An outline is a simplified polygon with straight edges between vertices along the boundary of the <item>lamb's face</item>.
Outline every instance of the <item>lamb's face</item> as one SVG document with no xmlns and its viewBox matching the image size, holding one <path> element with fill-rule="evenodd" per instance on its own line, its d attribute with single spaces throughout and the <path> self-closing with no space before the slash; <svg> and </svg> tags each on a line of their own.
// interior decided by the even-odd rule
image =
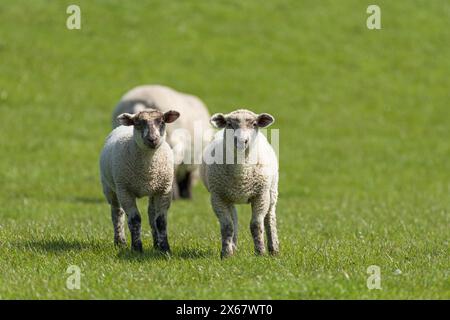
<svg viewBox="0 0 450 320">
<path fill-rule="evenodd" d="M 211 123 L 218 128 L 224 129 L 224 137 L 225 141 L 228 141 L 227 136 L 229 134 L 233 134 L 233 142 L 235 148 L 241 151 L 246 150 L 255 140 L 258 133 L 258 129 L 266 127 L 273 123 L 274 119 L 271 115 L 264 113 L 258 115 L 250 111 L 241 109 L 241 110 L 234 111 L 226 115 L 218 114 L 213 115 L 211 119 Z"/>
<path fill-rule="evenodd" d="M 165 113 L 155 110 L 146 110 L 133 115 L 126 113 L 119 115 L 117 118 L 122 125 L 129 126 L 134 126 L 134 138 L 139 147 L 144 148 L 157 149 L 165 139 L 166 133 L 164 124 L 174 122 L 180 115 L 177 111 L 169 111 Z"/>
</svg>

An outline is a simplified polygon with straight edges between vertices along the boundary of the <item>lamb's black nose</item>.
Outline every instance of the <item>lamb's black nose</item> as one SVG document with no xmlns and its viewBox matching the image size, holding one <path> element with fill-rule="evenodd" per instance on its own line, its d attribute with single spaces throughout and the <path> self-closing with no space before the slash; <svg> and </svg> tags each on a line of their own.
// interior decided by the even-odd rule
<svg viewBox="0 0 450 320">
<path fill-rule="evenodd" d="M 146 140 L 149 145 L 154 146 L 157 144 L 157 140 L 158 139 L 154 138 L 147 137 Z"/>
</svg>

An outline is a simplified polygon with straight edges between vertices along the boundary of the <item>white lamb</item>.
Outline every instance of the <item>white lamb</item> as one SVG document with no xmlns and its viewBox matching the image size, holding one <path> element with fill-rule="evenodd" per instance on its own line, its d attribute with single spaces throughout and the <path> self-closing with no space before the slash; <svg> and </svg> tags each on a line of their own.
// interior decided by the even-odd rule
<svg viewBox="0 0 450 320">
<path fill-rule="evenodd" d="M 258 115 L 250 111 L 241 109 L 225 115 L 221 114 L 212 115 L 211 122 L 215 127 L 225 130 L 219 131 L 212 142 L 205 148 L 200 173 L 205 186 L 211 194 L 211 203 L 214 211 L 220 221 L 222 240 L 221 258 L 232 255 L 237 247 L 237 214 L 234 204 L 243 203 L 250 203 L 252 208 L 252 216 L 250 226 L 251 233 L 253 237 L 256 254 L 264 254 L 265 250 L 264 239 L 264 224 L 268 242 L 268 249 L 271 254 L 278 254 L 279 248 L 276 225 L 276 207 L 278 192 L 278 162 L 274 150 L 265 137 L 258 129 L 267 127 L 275 121 L 271 115 L 264 113 Z"/>
<path fill-rule="evenodd" d="M 142 252 L 141 231 L 141 218 L 135 200 L 144 196 L 149 196 L 148 214 L 153 237 L 153 243 L 155 248 L 165 252 L 170 251 L 167 235 L 167 212 L 170 206 L 172 197 L 172 186 L 174 170 L 173 152 L 165 140 L 166 135 L 165 124 L 174 122 L 181 115 L 175 111 L 162 112 L 151 109 L 134 114 L 125 113 L 118 116 L 118 121 L 123 125 L 113 130 L 107 138 L 100 159 L 101 180 L 104 194 L 111 207 L 111 213 L 114 230 L 114 244 L 126 244 L 124 228 L 125 212 L 128 217 L 128 224 L 131 234 L 132 249 Z"/>
</svg>

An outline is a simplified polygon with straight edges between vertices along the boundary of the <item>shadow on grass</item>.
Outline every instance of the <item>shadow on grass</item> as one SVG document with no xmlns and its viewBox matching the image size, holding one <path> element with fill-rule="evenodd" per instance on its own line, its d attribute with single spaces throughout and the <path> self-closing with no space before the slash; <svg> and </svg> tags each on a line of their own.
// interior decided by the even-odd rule
<svg viewBox="0 0 450 320">
<path fill-rule="evenodd" d="M 64 239 L 43 239 L 29 240 L 15 243 L 15 247 L 23 251 L 29 251 L 49 253 L 65 253 L 73 251 L 77 251 L 77 252 L 86 250 L 95 251 L 107 251 L 111 250 L 110 244 L 103 243 L 99 241 L 86 241 L 71 239 Z M 117 248 L 118 252 L 117 257 L 122 260 L 135 261 L 158 260 L 168 260 L 172 259 L 193 260 L 197 259 L 208 258 L 214 255 L 213 251 L 208 249 L 186 248 L 176 249 L 170 254 L 163 253 L 154 249 L 144 248 L 144 252 L 140 253 L 131 250 L 129 246 Z"/>
<path fill-rule="evenodd" d="M 77 251 L 98 249 L 102 248 L 101 243 L 93 241 L 66 240 L 64 239 L 51 239 L 47 240 L 43 239 L 37 240 L 30 240 L 22 242 L 19 242 L 15 245 L 20 249 L 26 251 L 33 251 L 55 253 L 62 253 L 70 251 Z"/>
<path fill-rule="evenodd" d="M 178 250 L 174 250 L 171 254 L 164 253 L 154 249 L 146 249 L 141 253 L 132 251 L 129 247 L 125 248 L 121 248 L 118 254 L 118 258 L 121 259 L 131 261 L 161 260 L 181 259 L 184 260 L 192 260 L 206 258 L 213 256 L 212 250 L 202 249 L 186 248 L 182 248 Z"/>
<path fill-rule="evenodd" d="M 106 202 L 106 200 L 102 198 L 86 197 L 71 197 L 67 198 L 64 198 L 64 201 L 75 203 L 92 204 L 105 204 Z"/>
<path fill-rule="evenodd" d="M 182 259 L 194 259 L 209 258 L 215 255 L 214 251 L 209 249 L 186 248 L 185 248 L 183 248 L 178 252 L 176 252 L 177 256 Z"/>
</svg>

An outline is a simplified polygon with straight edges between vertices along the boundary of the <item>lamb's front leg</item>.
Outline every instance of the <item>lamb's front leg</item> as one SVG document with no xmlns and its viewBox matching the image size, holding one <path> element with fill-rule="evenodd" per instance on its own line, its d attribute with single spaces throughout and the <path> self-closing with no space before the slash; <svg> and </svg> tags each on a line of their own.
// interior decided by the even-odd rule
<svg viewBox="0 0 450 320">
<path fill-rule="evenodd" d="M 268 211 L 270 204 L 270 197 L 263 195 L 256 198 L 251 201 L 252 211 L 252 217 L 250 225 L 250 230 L 253 238 L 255 251 L 256 255 L 261 255 L 265 253 L 264 236 L 264 218 Z"/>
<path fill-rule="evenodd" d="M 232 214 L 232 205 L 224 201 L 218 196 L 212 195 L 211 200 L 212 207 L 215 213 L 218 218 L 220 223 L 222 242 L 221 258 L 225 258 L 233 255 L 234 251 L 234 243 L 233 239 L 234 233 L 234 226 Z"/>
<path fill-rule="evenodd" d="M 126 192 L 118 192 L 118 196 L 119 202 L 121 206 L 124 210 L 128 217 L 128 224 L 131 235 L 131 245 L 132 249 L 141 252 L 143 251 L 142 243 L 141 238 L 141 217 L 138 209 L 136 205 L 136 201 L 135 197 L 130 194 Z"/>
<path fill-rule="evenodd" d="M 169 194 L 157 195 L 154 196 L 154 202 L 155 214 L 153 219 L 151 223 L 154 223 L 155 228 L 156 232 L 156 248 L 164 252 L 170 252 L 170 248 L 168 240 L 167 229 L 167 214 L 171 203 L 172 195 L 171 193 L 167 193 Z"/>
<path fill-rule="evenodd" d="M 156 250 L 158 247 L 157 235 L 156 222 L 156 209 L 153 196 L 149 196 L 148 209 L 148 214 L 149 222 L 151 229 L 153 241 L 153 246 Z"/>
<path fill-rule="evenodd" d="M 238 224 L 237 211 L 235 206 L 233 204 L 232 208 L 232 212 L 233 228 L 233 251 L 234 253 L 237 249 L 238 235 Z"/>
</svg>

